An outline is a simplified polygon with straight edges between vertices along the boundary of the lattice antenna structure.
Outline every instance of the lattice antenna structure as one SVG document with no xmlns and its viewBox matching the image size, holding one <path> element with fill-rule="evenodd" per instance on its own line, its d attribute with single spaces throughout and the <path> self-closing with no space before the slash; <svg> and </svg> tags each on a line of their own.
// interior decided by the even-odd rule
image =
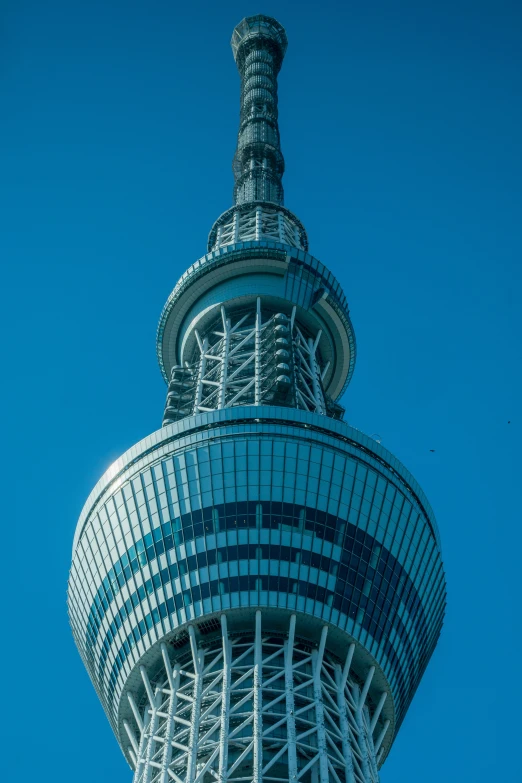
<svg viewBox="0 0 522 783">
<path fill-rule="evenodd" d="M 282 179 L 284 168 L 284 159 L 281 152 L 278 122 L 277 78 L 287 46 L 286 32 L 276 20 L 263 16 L 256 16 L 244 20 L 234 29 L 231 44 L 241 80 L 240 125 L 236 152 L 233 163 L 235 182 L 234 197 L 237 204 L 256 201 L 272 202 L 281 206 L 284 202 Z"/>
<path fill-rule="evenodd" d="M 293 213 L 283 207 L 284 197 L 282 178 L 284 171 L 284 160 L 281 150 L 278 117 L 277 78 L 287 47 L 287 38 L 284 28 L 273 18 L 261 15 L 245 18 L 233 31 L 231 45 L 241 80 L 240 107 L 240 121 L 236 151 L 233 161 L 235 206 L 219 217 L 209 234 L 208 251 L 241 241 L 276 241 L 304 250 L 308 250 L 308 239 L 304 227 Z"/>
<path fill-rule="evenodd" d="M 380 442 L 346 423 L 340 400 L 352 377 L 357 349 L 346 296 L 332 273 L 309 253 L 305 228 L 283 204 L 283 163 L 277 121 L 277 76 L 288 44 L 284 30 L 273 18 L 257 16 L 244 19 L 233 31 L 232 48 L 241 77 L 240 125 L 234 166 L 236 203 L 213 223 L 206 254 L 184 272 L 165 304 L 157 332 L 157 357 L 168 388 L 162 427 L 135 445 L 112 465 L 92 490 L 76 527 L 68 593 L 69 616 L 75 641 L 122 750 L 139 783 L 375 783 L 438 641 L 444 617 L 445 583 L 438 530 L 429 502 L 413 476 Z"/>
</svg>

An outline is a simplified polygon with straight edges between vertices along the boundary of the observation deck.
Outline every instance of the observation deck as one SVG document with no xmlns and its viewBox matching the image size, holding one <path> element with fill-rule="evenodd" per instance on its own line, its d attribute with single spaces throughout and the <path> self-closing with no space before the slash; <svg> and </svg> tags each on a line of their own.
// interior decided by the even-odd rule
<svg viewBox="0 0 522 783">
<path fill-rule="evenodd" d="M 335 278 L 319 261 L 303 251 L 291 246 L 269 241 L 253 241 L 227 246 L 206 255 L 187 270 L 178 283 L 166 303 L 158 326 L 157 345 L 158 358 L 164 379 L 171 380 L 173 371 L 190 369 L 194 379 L 197 375 L 202 353 L 200 345 L 214 322 L 222 318 L 221 310 L 239 314 L 239 319 L 247 312 L 257 313 L 257 300 L 261 299 L 264 322 L 281 313 L 292 326 L 292 339 L 296 330 L 316 340 L 317 371 L 324 394 L 334 402 L 343 394 L 353 374 L 356 351 L 355 337 L 345 296 Z M 194 404 L 187 413 L 196 411 Z M 259 374 L 265 369 L 259 365 Z"/>
<path fill-rule="evenodd" d="M 362 688 L 373 669 L 365 701 L 371 722 L 385 692 L 387 697 L 374 724 L 385 732 L 378 764 L 383 763 L 438 638 L 443 617 L 444 585 L 435 518 L 421 487 L 398 460 L 380 444 L 344 423 L 319 415 L 278 407 L 244 407 L 190 416 L 147 437 L 115 462 L 92 491 L 78 523 L 74 549 L 77 567 L 112 509 L 117 509 L 122 536 L 134 513 L 150 516 L 150 532 L 141 536 L 111 568 L 100 573 L 101 586 L 88 616 L 75 609 L 73 626 L 108 716 L 125 749 L 126 729 L 134 723 L 132 703 L 145 709 L 148 697 L 140 666 L 145 666 L 152 683 L 165 676 L 163 647 L 171 657 L 180 651 L 192 661 L 188 625 L 192 626 L 197 649 L 222 645 L 221 613 L 227 612 L 227 638 L 248 640 L 254 634 L 256 611 L 261 610 L 262 628 L 272 638 L 286 639 L 291 621 L 300 644 L 320 645 L 324 627 L 328 627 L 324 651 L 334 671 L 345 662 L 352 643 L 350 669 L 352 685 Z M 137 578 L 145 593 L 118 632 L 120 614 L 127 601 L 134 606 L 130 585 Z M 389 544 L 408 520 L 414 538 L 428 542 L 422 551 L 404 536 L 400 550 Z M 180 496 L 182 471 L 191 472 L 198 476 L 184 505 Z M 84 606 L 82 578 L 71 584 L 70 607 Z M 168 492 L 179 494 L 166 522 L 162 522 Z M 396 608 L 385 609 L 393 580 Z M 145 509 L 159 509 L 156 523 Z M 395 633 L 383 633 L 388 622 Z"/>
</svg>

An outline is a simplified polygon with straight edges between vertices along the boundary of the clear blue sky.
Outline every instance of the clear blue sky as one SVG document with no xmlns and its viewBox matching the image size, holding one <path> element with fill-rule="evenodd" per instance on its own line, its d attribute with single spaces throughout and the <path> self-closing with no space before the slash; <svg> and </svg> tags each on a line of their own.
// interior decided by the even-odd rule
<svg viewBox="0 0 522 783">
<path fill-rule="evenodd" d="M 155 329 L 163 303 L 180 274 L 205 251 L 207 234 L 214 219 L 231 204 L 231 164 L 238 122 L 238 78 L 229 45 L 232 28 L 245 15 L 261 12 L 276 16 L 287 29 L 290 43 L 280 79 L 280 123 L 286 164 L 286 203 L 308 228 L 312 252 L 335 273 L 346 290 L 359 343 L 355 376 L 344 399 L 349 423 L 374 434 L 405 463 L 426 490 L 440 523 L 448 582 L 448 611 L 441 641 L 382 774 L 383 783 L 482 783 L 519 778 L 521 603 L 520 435 L 521 429 L 522 3 L 498 0 L 311 2 L 104 0 L 2 0 L 0 20 L 0 253 L 2 276 L 2 329 L 3 549 L 2 566 L 3 780 L 116 783 L 132 780 L 72 643 L 66 615 L 66 586 L 75 521 L 91 488 L 115 457 L 161 424 L 165 388 L 155 361 Z"/>
</svg>

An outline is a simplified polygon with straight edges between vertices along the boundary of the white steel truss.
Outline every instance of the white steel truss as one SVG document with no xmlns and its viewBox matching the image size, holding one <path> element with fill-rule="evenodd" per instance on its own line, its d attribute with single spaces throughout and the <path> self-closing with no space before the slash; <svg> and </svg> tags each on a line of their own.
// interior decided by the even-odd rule
<svg viewBox="0 0 522 783">
<path fill-rule="evenodd" d="M 193 363 L 184 367 L 175 366 L 172 371 L 164 417 L 164 424 L 192 414 L 243 405 L 279 405 L 324 414 L 328 412 L 322 384 L 328 365 L 322 366 L 319 355 L 320 330 L 315 336 L 305 335 L 295 319 L 295 306 L 289 314 L 275 313 L 264 308 L 261 298 L 257 298 L 256 306 L 228 312 L 222 305 L 219 322 L 214 323 L 204 336 L 195 331 L 199 354 Z"/>
<path fill-rule="evenodd" d="M 303 229 L 287 210 L 283 210 L 277 206 L 264 203 L 239 207 L 227 214 L 225 219 L 214 227 L 212 233 L 214 241 L 209 250 L 214 251 L 224 246 L 249 241 L 274 241 L 306 250 L 306 236 Z"/>
<path fill-rule="evenodd" d="M 287 638 L 275 637 L 262 628 L 261 613 L 258 609 L 252 631 L 228 636 L 226 615 L 221 615 L 221 638 L 205 645 L 198 645 L 193 627 L 189 626 L 190 653 L 173 662 L 166 646 L 162 645 L 163 668 L 152 683 L 144 666 L 140 667 L 145 691 L 140 710 L 132 693 L 128 696 L 135 724 L 124 723 L 130 744 L 128 749 L 135 768 L 134 783 L 208 783 L 212 781 L 242 783 L 328 783 L 377 783 L 382 743 L 389 728 L 389 721 L 382 723 L 380 716 L 386 697 L 385 692 L 370 712 L 368 693 L 375 670 L 371 667 L 363 684 L 350 671 L 355 645 L 350 645 L 343 665 L 326 652 L 328 627 L 323 628 L 318 648 L 314 649 L 295 638 L 296 616 L 291 615 Z"/>
</svg>

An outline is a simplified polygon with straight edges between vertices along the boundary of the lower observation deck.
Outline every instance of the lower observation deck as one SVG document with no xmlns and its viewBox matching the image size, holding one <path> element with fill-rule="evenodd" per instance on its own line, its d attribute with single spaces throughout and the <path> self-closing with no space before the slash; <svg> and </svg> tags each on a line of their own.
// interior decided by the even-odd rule
<svg viewBox="0 0 522 783">
<path fill-rule="evenodd" d="M 149 763 L 167 763 L 159 739 L 150 744 L 151 731 L 141 731 L 140 720 L 157 720 L 160 732 L 195 731 L 193 719 L 177 712 L 170 680 L 178 667 L 183 677 L 178 702 L 187 701 L 187 681 L 196 682 L 201 660 L 201 689 L 212 670 L 222 685 L 226 674 L 223 659 L 207 669 L 214 657 L 230 653 L 230 677 L 241 678 L 234 662 L 245 651 L 245 703 L 255 695 L 255 681 L 246 672 L 260 654 L 264 686 L 271 676 L 285 677 L 285 659 L 291 638 L 296 661 L 303 660 L 303 672 L 287 686 L 302 689 L 302 709 L 316 709 L 314 688 L 326 689 L 319 702 L 335 700 L 332 683 L 343 674 L 350 649 L 352 657 L 346 675 L 348 722 L 353 721 L 355 763 L 370 766 L 353 780 L 372 780 L 372 764 L 383 762 L 435 646 L 444 617 L 445 591 L 437 528 L 429 504 L 414 478 L 385 448 L 345 423 L 297 410 L 263 406 L 220 410 L 182 419 L 145 438 L 114 463 L 92 491 L 77 525 L 69 587 L 69 610 L 75 639 L 128 761 L 150 755 Z M 224 718 L 220 700 L 211 708 L 202 697 L 201 709 L 214 719 L 205 752 L 191 760 L 179 758 L 179 764 L 194 764 L 200 771 L 215 751 Z M 300 780 L 307 781 L 306 753 L 319 752 L 320 742 L 339 744 L 344 730 L 329 712 L 323 739 L 316 733 L 298 758 Z M 249 741 L 255 742 L 255 726 L 248 724 L 229 760 L 229 771 Z M 285 717 L 268 705 L 279 696 L 263 691 L 261 712 L 272 715 L 263 732 Z M 348 778 L 333 750 L 325 753 L 341 783 Z M 262 763 L 277 777 L 276 742 Z M 184 735 L 172 736 L 181 748 L 198 747 Z M 357 731 L 367 736 L 367 752 L 357 746 Z M 292 721 L 284 726 L 285 738 L 292 743 Z M 207 769 L 219 774 L 217 754 Z M 167 726 L 162 698 L 174 722 Z M 358 721 L 374 724 L 371 732 L 356 725 Z M 252 745 L 248 763 L 259 764 Z M 297 721 L 297 737 L 307 730 Z M 176 753 L 169 762 L 175 775 Z M 225 636 L 221 622 L 229 623 Z"/>
</svg>

